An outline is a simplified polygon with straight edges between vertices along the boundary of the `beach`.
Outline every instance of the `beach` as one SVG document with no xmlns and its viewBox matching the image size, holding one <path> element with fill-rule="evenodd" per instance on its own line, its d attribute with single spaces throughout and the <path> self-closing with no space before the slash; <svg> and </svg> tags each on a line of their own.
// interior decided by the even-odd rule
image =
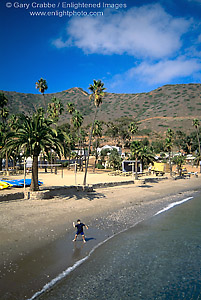
<svg viewBox="0 0 201 300">
<path fill-rule="evenodd" d="M 76 191 L 72 190 L 65 195 L 58 195 L 52 199 L 45 200 L 21 200 L 0 202 L 0 208 L 1 216 L 0 223 L 1 233 L 0 246 L 1 268 L 1 299 L 28 299 L 37 291 L 54 278 L 60 273 L 80 259 L 86 256 L 96 245 L 117 233 L 133 226 L 139 222 L 148 219 L 158 211 L 162 209 L 172 202 L 189 197 L 196 193 L 200 189 L 201 183 L 201 178 L 192 177 L 183 179 L 174 180 L 170 178 L 158 181 L 157 179 L 148 181 L 143 184 L 138 183 L 121 186 L 98 188 L 90 192 Z M 77 245 L 71 241 L 74 237 L 74 230 L 71 223 L 79 219 L 89 226 L 86 236 L 87 244 L 83 245 L 82 241 L 78 239 Z M 63 184 L 59 174 L 55 175 L 51 174 L 46 182 L 44 186 L 56 185 Z M 114 177 L 106 174 L 104 180 L 109 182 L 128 179 Z M 73 172 L 67 182 L 72 184 L 75 179 Z M 103 181 L 102 175 L 94 174 L 98 178 L 95 183 Z M 94 180 L 93 174 L 89 175 L 88 180 Z M 12 286 L 8 285 L 12 278 Z M 41 173 L 41 179 L 45 179 Z"/>
</svg>

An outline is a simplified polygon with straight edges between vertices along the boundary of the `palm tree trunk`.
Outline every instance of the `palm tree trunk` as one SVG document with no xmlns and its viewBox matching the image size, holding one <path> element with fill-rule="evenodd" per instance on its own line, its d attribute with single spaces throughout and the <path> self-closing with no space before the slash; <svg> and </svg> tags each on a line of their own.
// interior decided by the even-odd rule
<svg viewBox="0 0 201 300">
<path fill-rule="evenodd" d="M 138 161 L 138 159 L 136 156 L 135 163 L 135 180 L 138 180 L 138 175 L 137 171 L 138 163 L 137 165 Z"/>
<path fill-rule="evenodd" d="M 37 191 L 39 190 L 38 179 L 38 155 L 33 155 L 32 170 L 32 179 L 30 189 L 32 191 Z"/>
<path fill-rule="evenodd" d="M 6 150 L 6 160 L 5 167 L 7 176 L 9 176 L 9 172 L 8 161 L 8 153 Z"/>
<path fill-rule="evenodd" d="M 91 147 L 92 137 L 94 125 L 96 119 L 98 108 L 96 105 L 96 109 L 94 119 L 93 121 L 91 130 L 90 135 L 89 141 L 88 152 L 87 159 L 85 167 L 85 171 L 83 184 L 85 187 L 86 183 L 87 173 L 89 161 L 90 149 Z"/>
<path fill-rule="evenodd" d="M 93 171 L 94 173 L 95 171 L 97 160 L 97 148 L 98 142 L 98 138 L 96 139 L 95 152 L 95 159 Z"/>
<path fill-rule="evenodd" d="M 172 176 L 172 171 L 171 158 L 171 152 L 169 152 L 169 162 L 170 174 L 171 178 Z"/>
<path fill-rule="evenodd" d="M 2 171 L 2 158 L 0 158 L 0 171 Z"/>
<path fill-rule="evenodd" d="M 201 150 L 199 136 L 199 132 L 197 128 L 196 132 L 197 130 L 197 137 L 198 145 L 199 153 L 199 157 L 201 154 Z"/>
</svg>

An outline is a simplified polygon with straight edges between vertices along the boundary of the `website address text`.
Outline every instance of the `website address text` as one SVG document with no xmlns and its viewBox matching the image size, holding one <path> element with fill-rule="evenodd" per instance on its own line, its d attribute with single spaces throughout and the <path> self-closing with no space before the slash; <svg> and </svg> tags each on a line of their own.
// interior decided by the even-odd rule
<svg viewBox="0 0 201 300">
<path fill-rule="evenodd" d="M 46 12 L 44 11 L 39 11 L 29 12 L 30 16 L 35 17 L 43 16 L 46 17 L 71 17 L 78 16 L 76 17 L 93 16 L 103 16 L 104 14 L 104 12 L 98 11 L 100 12 L 95 12 L 77 11 L 68 11 L 62 10 L 64 11 L 55 10 L 57 11 L 50 11 Z"/>
</svg>

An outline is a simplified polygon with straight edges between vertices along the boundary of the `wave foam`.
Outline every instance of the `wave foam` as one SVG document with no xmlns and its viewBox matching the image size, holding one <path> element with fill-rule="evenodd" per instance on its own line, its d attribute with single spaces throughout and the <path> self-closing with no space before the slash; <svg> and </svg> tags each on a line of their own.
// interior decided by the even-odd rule
<svg viewBox="0 0 201 300">
<path fill-rule="evenodd" d="M 193 197 L 189 197 L 184 199 L 183 200 L 172 203 L 168 205 L 168 206 L 161 210 L 157 212 L 154 216 L 155 216 L 164 212 L 174 207 L 175 206 L 179 205 L 183 203 L 192 199 L 193 199 Z"/>
</svg>

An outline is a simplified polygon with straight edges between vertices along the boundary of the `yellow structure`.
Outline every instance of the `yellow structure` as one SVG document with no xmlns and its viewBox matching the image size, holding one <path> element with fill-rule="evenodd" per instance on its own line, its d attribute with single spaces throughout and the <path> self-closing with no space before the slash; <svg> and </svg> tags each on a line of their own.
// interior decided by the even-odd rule
<svg viewBox="0 0 201 300">
<path fill-rule="evenodd" d="M 152 170 L 155 174 L 156 172 L 156 175 L 160 175 L 158 174 L 162 175 L 171 171 L 170 170 L 169 164 L 165 163 L 162 163 L 154 162 L 154 166 L 151 168 L 151 172 Z"/>
</svg>

